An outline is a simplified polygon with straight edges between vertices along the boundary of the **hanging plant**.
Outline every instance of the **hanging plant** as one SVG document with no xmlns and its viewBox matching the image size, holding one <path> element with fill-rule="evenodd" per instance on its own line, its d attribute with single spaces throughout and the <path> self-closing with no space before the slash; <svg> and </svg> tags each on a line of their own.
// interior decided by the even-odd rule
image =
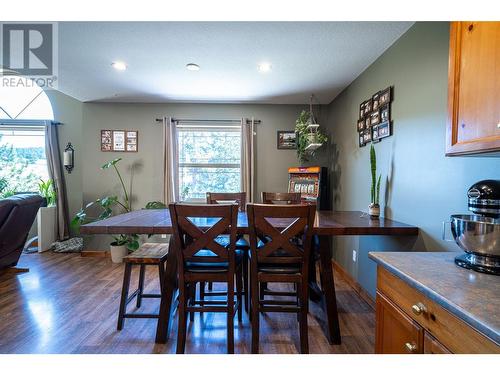
<svg viewBox="0 0 500 375">
<path fill-rule="evenodd" d="M 313 132 L 308 126 L 315 123 L 314 117 L 312 111 L 312 104 L 310 111 L 303 110 L 297 118 L 295 127 L 297 148 L 297 155 L 301 163 L 307 161 L 314 156 L 316 149 L 323 145 L 328 141 L 328 137 L 323 132 L 316 127 Z M 312 145 L 316 146 L 313 148 L 309 147 Z"/>
</svg>

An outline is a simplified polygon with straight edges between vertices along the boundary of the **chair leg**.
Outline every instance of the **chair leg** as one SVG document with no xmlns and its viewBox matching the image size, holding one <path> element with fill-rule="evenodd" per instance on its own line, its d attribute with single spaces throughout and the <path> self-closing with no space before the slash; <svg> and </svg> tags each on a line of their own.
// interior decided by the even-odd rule
<svg viewBox="0 0 500 375">
<path fill-rule="evenodd" d="M 125 266 L 122 290 L 118 317 L 117 330 L 122 330 L 124 321 L 124 317 L 126 310 L 127 300 L 128 296 L 132 263 L 126 263 Z"/>
<path fill-rule="evenodd" d="M 244 296 L 245 310 L 248 315 L 249 311 L 250 299 L 249 285 L 248 270 L 249 264 L 248 251 L 245 251 L 243 259 L 242 268 L 243 266 L 242 274 L 243 278 Z"/>
<path fill-rule="evenodd" d="M 205 282 L 200 282 L 199 287 L 200 302 L 200 306 L 204 306 L 205 292 Z M 200 316 L 203 316 L 203 312 L 200 312 Z"/>
<path fill-rule="evenodd" d="M 256 272 L 251 271 L 250 279 L 251 281 L 251 315 L 252 337 L 252 341 L 251 346 L 252 354 L 258 354 L 259 350 L 259 289 L 259 285 Z"/>
<path fill-rule="evenodd" d="M 234 276 L 228 280 L 227 299 L 227 304 L 228 308 L 227 315 L 227 354 L 234 354 Z"/>
<path fill-rule="evenodd" d="M 186 288 L 183 284 L 179 288 L 179 295 L 178 318 L 178 328 L 177 343 L 176 354 L 184 354 L 185 350 L 186 335 L 187 315 L 186 309 L 187 305 L 186 298 Z"/>
<path fill-rule="evenodd" d="M 307 283 L 303 283 L 298 285 L 298 292 L 300 295 L 300 317 L 299 322 L 300 340 L 301 354 L 309 354 L 308 337 L 308 325 L 307 321 L 308 315 L 308 287 Z"/>
<path fill-rule="evenodd" d="M 259 294 L 260 300 L 264 300 L 265 296 L 265 290 L 267 290 L 267 286 L 268 286 L 267 282 L 261 282 L 263 283 L 259 283 Z"/>
<path fill-rule="evenodd" d="M 196 284 L 197 283 L 193 282 L 189 284 L 189 290 L 188 288 L 189 294 L 189 306 L 194 306 L 194 301 L 196 297 Z M 189 314 L 190 323 L 194 321 L 194 313 L 192 310 Z"/>
<path fill-rule="evenodd" d="M 238 322 L 242 323 L 242 286 L 243 282 L 242 277 L 242 272 L 241 267 L 236 273 L 235 275 L 236 279 L 236 284 L 237 296 L 238 308 L 237 312 L 238 316 Z"/>
<path fill-rule="evenodd" d="M 140 265 L 139 279 L 138 290 L 139 290 L 137 295 L 136 304 L 137 308 L 141 308 L 143 290 L 144 288 L 145 266 L 144 264 L 143 264 Z"/>
<path fill-rule="evenodd" d="M 213 283 L 212 282 L 208 282 L 208 290 L 211 291 L 213 290 Z"/>
</svg>

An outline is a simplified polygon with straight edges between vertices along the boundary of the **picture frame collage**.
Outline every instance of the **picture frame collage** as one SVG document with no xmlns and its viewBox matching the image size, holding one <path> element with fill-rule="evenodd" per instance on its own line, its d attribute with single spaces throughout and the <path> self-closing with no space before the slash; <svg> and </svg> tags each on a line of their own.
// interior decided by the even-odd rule
<svg viewBox="0 0 500 375">
<path fill-rule="evenodd" d="M 359 147 L 363 147 L 371 142 L 379 142 L 383 139 L 392 135 L 391 116 L 392 87 L 388 87 L 385 89 L 377 92 L 369 99 L 361 103 L 359 109 L 359 118 L 357 124 Z"/>
<path fill-rule="evenodd" d="M 138 130 L 101 130 L 101 151 L 106 152 L 138 152 Z"/>
</svg>

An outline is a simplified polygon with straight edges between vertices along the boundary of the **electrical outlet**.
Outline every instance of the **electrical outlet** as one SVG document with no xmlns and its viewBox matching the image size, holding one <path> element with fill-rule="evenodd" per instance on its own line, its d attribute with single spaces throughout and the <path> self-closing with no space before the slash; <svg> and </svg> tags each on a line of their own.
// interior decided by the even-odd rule
<svg viewBox="0 0 500 375">
<path fill-rule="evenodd" d="M 164 239 L 168 238 L 167 237 L 167 235 L 165 234 L 161 234 L 161 238 Z"/>
<path fill-rule="evenodd" d="M 353 250 L 352 255 L 353 262 L 356 262 L 357 260 L 357 251 L 355 250 Z"/>
</svg>

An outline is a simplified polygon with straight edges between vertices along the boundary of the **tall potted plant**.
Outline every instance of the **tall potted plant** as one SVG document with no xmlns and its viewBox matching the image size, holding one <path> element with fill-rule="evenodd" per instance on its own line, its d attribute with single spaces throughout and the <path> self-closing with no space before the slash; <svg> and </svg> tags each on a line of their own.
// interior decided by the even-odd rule
<svg viewBox="0 0 500 375">
<path fill-rule="evenodd" d="M 376 155 L 374 146 L 371 143 L 370 152 L 371 179 L 371 202 L 369 206 L 369 215 L 373 218 L 377 218 L 380 216 L 380 212 L 379 197 L 380 189 L 381 175 L 379 175 L 377 180 L 376 173 Z"/>
<path fill-rule="evenodd" d="M 113 169 L 118 177 L 121 187 L 123 195 L 120 199 L 117 195 L 110 196 L 106 196 L 89 203 L 76 214 L 72 221 L 72 227 L 78 227 L 82 224 L 88 223 L 93 221 L 102 220 L 111 217 L 114 209 L 123 213 L 132 211 L 130 196 L 126 188 L 121 173 L 116 165 L 123 159 L 117 158 L 101 166 L 101 170 Z M 113 240 L 110 244 L 110 250 L 112 261 L 116 263 L 121 263 L 123 259 L 130 251 L 136 251 L 139 247 L 139 235 L 135 234 L 121 234 L 117 236 L 113 236 Z M 154 209 L 167 207 L 162 202 L 154 201 L 146 204 L 146 209 Z M 96 217 L 90 217 L 87 212 L 88 209 L 96 204 L 100 209 L 100 214 Z"/>
<path fill-rule="evenodd" d="M 53 184 L 53 180 L 49 179 L 46 181 L 40 179 L 38 185 L 39 193 L 45 201 L 45 204 L 39 208 L 37 215 L 37 231 L 38 251 L 41 252 L 49 250 L 51 245 L 56 241 L 56 217 L 57 213 L 56 208 L 56 193 Z"/>
</svg>

